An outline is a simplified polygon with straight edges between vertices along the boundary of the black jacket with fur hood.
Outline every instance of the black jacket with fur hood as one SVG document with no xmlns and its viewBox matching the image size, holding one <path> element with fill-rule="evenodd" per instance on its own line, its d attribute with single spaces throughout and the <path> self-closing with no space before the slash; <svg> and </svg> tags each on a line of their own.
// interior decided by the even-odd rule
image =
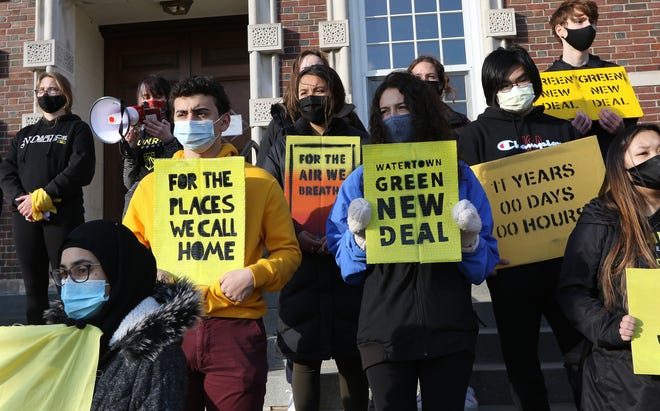
<svg viewBox="0 0 660 411">
<path fill-rule="evenodd" d="M 110 340 L 108 349 L 99 361 L 97 377 L 91 410 L 184 410 L 187 385 L 187 373 L 186 360 L 180 345 L 185 329 L 194 325 L 200 314 L 200 297 L 193 285 L 185 280 L 170 284 L 158 283 L 152 296 L 143 300 L 124 318 Z M 62 301 L 52 302 L 51 308 L 45 312 L 45 318 L 49 324 L 70 322 L 63 309 Z"/>
</svg>

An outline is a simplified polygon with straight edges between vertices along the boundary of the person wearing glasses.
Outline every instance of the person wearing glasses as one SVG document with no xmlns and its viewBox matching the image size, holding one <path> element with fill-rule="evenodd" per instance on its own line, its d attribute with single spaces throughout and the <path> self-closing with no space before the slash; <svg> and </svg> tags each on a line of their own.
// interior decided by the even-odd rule
<svg viewBox="0 0 660 411">
<path fill-rule="evenodd" d="M 470 166 L 564 143 L 581 137 L 580 132 L 568 121 L 545 114 L 543 106 L 533 106 L 533 102 L 542 94 L 542 84 L 538 69 L 526 50 L 518 46 L 499 48 L 487 56 L 482 67 L 482 85 L 488 108 L 464 128 L 458 141 L 459 156 Z M 501 269 L 487 279 L 505 364 L 517 407 L 524 410 L 549 410 L 548 396 L 538 356 L 538 346 L 541 316 L 545 316 L 553 331 L 561 350 L 565 354 L 578 345 L 581 339 L 579 333 L 572 328 L 558 306 L 555 295 L 561 264 L 561 258 Z M 569 379 L 575 376 L 568 367 Z"/>
<path fill-rule="evenodd" d="M 159 283 L 156 279 L 156 261 L 151 251 L 141 244 L 128 228 L 116 222 L 105 220 L 95 220 L 78 226 L 64 239 L 59 265 L 51 273 L 53 280 L 61 289 L 61 300 L 54 301 L 50 309 L 44 313 L 48 324 L 67 324 L 82 328 L 89 324 L 103 331 L 100 341 L 98 369 L 91 410 L 183 410 L 187 383 L 187 365 L 181 342 L 185 329 L 195 324 L 201 312 L 201 300 L 193 285 L 185 280 L 172 283 Z"/>
<path fill-rule="evenodd" d="M 67 78 L 55 71 L 39 75 L 35 93 L 39 106 L 43 112 L 43 117 L 36 123 L 22 128 L 11 141 L 8 152 L 0 165 L 0 185 L 5 197 L 13 205 L 12 222 L 16 252 L 23 276 L 27 300 L 26 313 L 28 324 L 43 324 L 42 312 L 48 307 L 49 266 L 56 267 L 58 263 L 58 252 L 63 240 L 72 229 L 84 222 L 83 192 L 82 187 L 91 183 L 95 170 L 95 152 L 91 129 L 81 118 L 71 112 L 73 101 L 71 86 Z"/>
</svg>

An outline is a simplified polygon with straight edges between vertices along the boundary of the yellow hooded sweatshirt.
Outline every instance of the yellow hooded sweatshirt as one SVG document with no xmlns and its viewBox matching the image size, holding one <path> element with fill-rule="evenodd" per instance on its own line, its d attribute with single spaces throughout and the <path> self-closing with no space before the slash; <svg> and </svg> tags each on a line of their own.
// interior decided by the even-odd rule
<svg viewBox="0 0 660 411">
<path fill-rule="evenodd" d="M 266 170 L 245 163 L 246 191 L 246 237 L 244 266 L 252 271 L 254 279 L 254 292 L 242 302 L 231 301 L 220 290 L 220 280 L 225 273 L 218 271 L 218 282 L 209 286 L 198 286 L 205 306 L 205 315 L 213 317 L 256 319 L 262 317 L 266 311 L 266 303 L 261 290 L 272 291 L 280 290 L 289 280 L 301 262 L 301 254 L 293 226 L 290 212 L 283 193 L 277 182 Z M 150 249 L 154 236 L 154 173 L 150 173 L 141 180 L 132 198 L 124 218 L 123 223 L 135 234 L 139 241 Z M 232 144 L 223 144 L 217 158 L 233 156 L 239 154 Z M 183 158 L 183 149 L 174 154 L 173 158 Z"/>
</svg>

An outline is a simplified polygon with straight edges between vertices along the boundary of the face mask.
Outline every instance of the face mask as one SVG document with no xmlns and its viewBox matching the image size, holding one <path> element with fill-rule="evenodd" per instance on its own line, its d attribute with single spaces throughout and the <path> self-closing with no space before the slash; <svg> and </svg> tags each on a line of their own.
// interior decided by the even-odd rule
<svg viewBox="0 0 660 411">
<path fill-rule="evenodd" d="M 47 94 L 43 94 L 45 95 L 37 97 L 38 103 L 40 107 L 44 112 L 49 113 L 54 113 L 61 109 L 66 103 L 66 96 L 60 95 L 51 96 Z"/>
<path fill-rule="evenodd" d="M 301 116 L 308 121 L 314 124 L 322 125 L 326 123 L 326 110 L 328 106 L 328 96 L 321 96 L 311 95 L 298 100 L 298 109 Z"/>
<path fill-rule="evenodd" d="M 383 120 L 383 122 L 388 131 L 387 141 L 393 143 L 410 142 L 414 141 L 415 130 L 412 121 L 412 116 L 409 112 L 408 114 L 397 115 L 393 115 Z"/>
<path fill-rule="evenodd" d="M 596 29 L 591 25 L 578 29 L 570 29 L 566 28 L 567 34 L 565 38 L 566 42 L 574 48 L 580 51 L 584 51 L 590 48 L 596 35 Z"/>
<path fill-rule="evenodd" d="M 650 188 L 656 190 L 660 190 L 660 155 L 657 155 L 627 170 L 631 175 L 633 184 L 637 186 Z"/>
<path fill-rule="evenodd" d="M 506 111 L 514 113 L 519 113 L 527 110 L 531 107 L 535 97 L 533 86 L 531 83 L 522 87 L 514 85 L 512 89 L 507 92 L 498 92 L 497 97 L 500 108 Z"/>
<path fill-rule="evenodd" d="M 200 120 L 178 121 L 174 123 L 174 128 L 173 135 L 181 144 L 184 148 L 190 150 L 199 154 L 204 152 L 212 146 L 216 139 L 214 128 L 214 124 L 222 118 L 220 115 L 220 118 L 214 122 L 210 120 Z"/>
<path fill-rule="evenodd" d="M 431 89 L 435 91 L 441 96 L 442 96 L 444 89 L 444 88 L 440 86 L 440 82 L 436 81 L 432 81 L 424 80 L 424 81 Z"/>
<path fill-rule="evenodd" d="M 108 299 L 110 297 L 105 295 L 106 281 L 102 280 L 88 280 L 82 283 L 76 283 L 68 279 L 62 283 L 61 299 L 64 305 L 64 309 L 68 317 L 75 319 L 82 319 L 90 317 L 95 314 Z"/>
</svg>

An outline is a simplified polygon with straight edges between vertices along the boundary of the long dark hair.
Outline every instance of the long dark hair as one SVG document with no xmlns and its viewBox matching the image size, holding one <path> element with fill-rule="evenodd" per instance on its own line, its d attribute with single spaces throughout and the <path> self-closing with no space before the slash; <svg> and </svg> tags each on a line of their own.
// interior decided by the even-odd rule
<svg viewBox="0 0 660 411">
<path fill-rule="evenodd" d="M 647 217 L 642 210 L 647 210 L 647 204 L 633 183 L 624 165 L 625 154 L 635 136 L 644 131 L 653 131 L 660 135 L 660 127 L 653 124 L 639 124 L 628 128 L 618 133 L 609 148 L 607 154 L 605 178 L 599 193 L 599 197 L 604 205 L 618 214 L 621 221 L 615 243 L 604 259 L 600 274 L 605 307 L 612 311 L 620 297 L 625 302 L 627 293 L 624 274 L 626 268 L 638 267 L 641 261 L 649 267 L 658 267 L 653 253 L 654 237 Z"/>
<path fill-rule="evenodd" d="M 297 104 L 297 95 L 298 97 L 297 88 L 298 80 L 301 74 L 300 66 L 305 57 L 312 55 L 319 57 L 323 63 L 324 66 L 330 66 L 324 53 L 318 50 L 311 49 L 302 51 L 296 58 L 293 63 L 292 70 L 289 80 L 289 84 L 283 96 L 283 103 L 287 113 L 293 123 L 295 122 L 299 116 Z"/>
<path fill-rule="evenodd" d="M 533 86 L 536 101 L 542 92 L 542 83 L 538 69 L 534 62 L 525 49 L 517 45 L 513 45 L 506 48 L 499 48 L 490 53 L 485 59 L 482 68 L 482 85 L 487 104 L 490 106 L 500 107 L 497 101 L 497 94 L 505 85 L 510 84 L 508 77 L 511 70 L 517 66 L 521 66 L 529 77 Z"/>
<path fill-rule="evenodd" d="M 404 96 L 404 101 L 412 116 L 412 120 L 415 130 L 415 141 L 425 141 L 454 140 L 454 135 L 445 117 L 441 115 L 442 109 L 439 95 L 431 90 L 423 81 L 406 72 L 396 71 L 389 74 L 377 88 L 370 107 L 369 128 L 372 143 L 383 143 L 387 141 L 387 129 L 384 124 L 380 110 L 380 100 L 385 90 L 392 88 L 397 89 Z"/>
<path fill-rule="evenodd" d="M 296 102 L 299 101 L 297 97 L 299 92 L 300 79 L 306 75 L 314 75 L 324 80 L 327 84 L 329 93 L 328 96 L 328 105 L 325 110 L 326 124 L 327 125 L 333 116 L 339 112 L 345 106 L 345 91 L 341 79 L 334 69 L 324 65 L 313 65 L 301 71 L 295 88 Z"/>
<path fill-rule="evenodd" d="M 149 75 L 139 82 L 136 92 L 136 101 L 140 102 L 141 96 L 141 91 L 142 87 L 152 95 L 165 99 L 166 103 L 166 109 L 165 111 L 168 122 L 172 119 L 169 101 L 169 96 L 171 89 L 171 85 L 165 78 L 154 75 Z"/>
</svg>

